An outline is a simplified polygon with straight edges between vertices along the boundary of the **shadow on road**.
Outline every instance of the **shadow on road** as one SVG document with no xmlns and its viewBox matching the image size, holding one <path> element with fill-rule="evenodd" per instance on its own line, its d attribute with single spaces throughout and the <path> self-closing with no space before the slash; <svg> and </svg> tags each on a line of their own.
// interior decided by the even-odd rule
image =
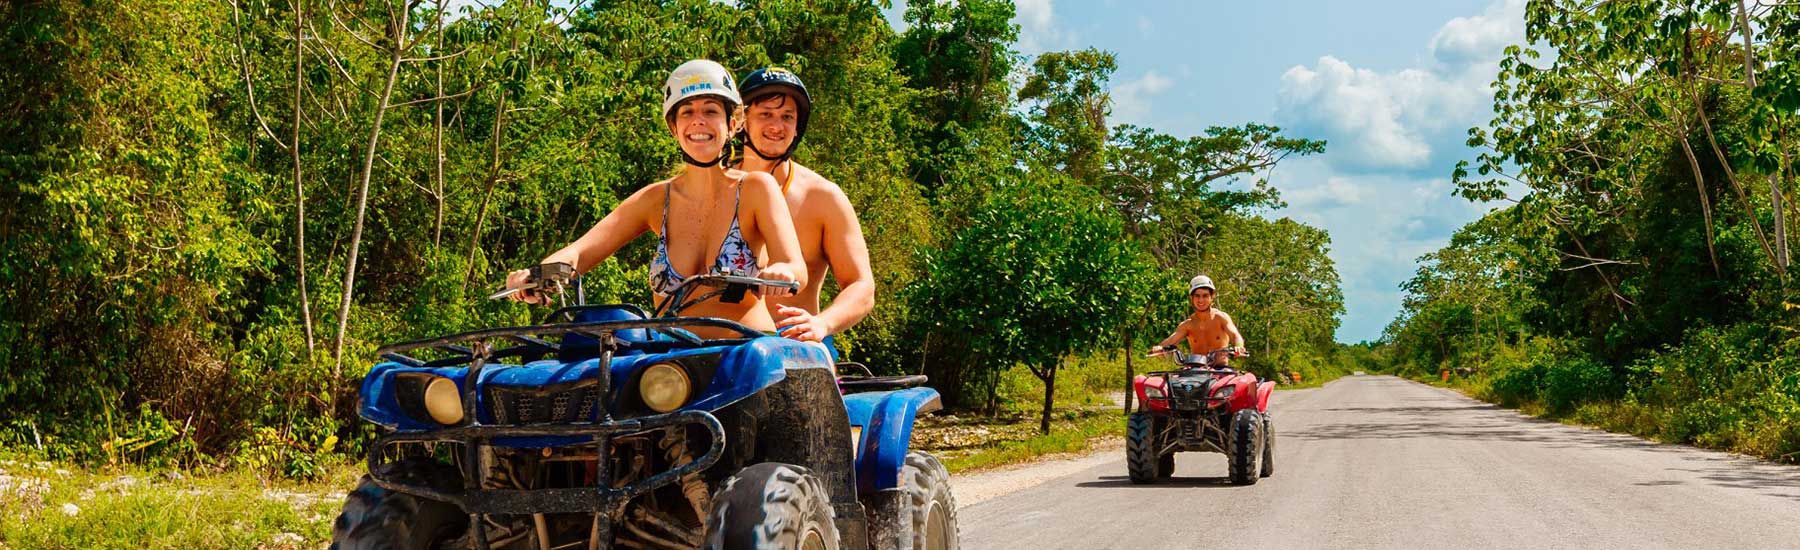
<svg viewBox="0 0 1800 550">
<path fill-rule="evenodd" d="M 1089 488 L 1129 488 L 1146 489 L 1169 488 L 1223 488 L 1238 487 L 1231 484 L 1228 477 L 1175 477 L 1157 480 L 1154 484 L 1133 484 L 1127 476 L 1102 476 L 1097 480 L 1078 483 L 1076 487 Z"/>
</svg>

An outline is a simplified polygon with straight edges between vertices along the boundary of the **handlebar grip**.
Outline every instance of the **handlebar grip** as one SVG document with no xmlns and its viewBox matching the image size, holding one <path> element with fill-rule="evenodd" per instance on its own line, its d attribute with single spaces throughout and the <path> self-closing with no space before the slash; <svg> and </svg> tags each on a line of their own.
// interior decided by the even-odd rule
<svg viewBox="0 0 1800 550">
<path fill-rule="evenodd" d="M 575 268 L 572 264 L 564 262 L 551 262 L 532 266 L 528 268 L 525 282 L 521 287 L 505 288 L 487 297 L 492 300 L 508 298 L 513 295 L 523 293 L 529 296 L 540 290 L 548 288 L 558 291 L 574 276 Z"/>
</svg>

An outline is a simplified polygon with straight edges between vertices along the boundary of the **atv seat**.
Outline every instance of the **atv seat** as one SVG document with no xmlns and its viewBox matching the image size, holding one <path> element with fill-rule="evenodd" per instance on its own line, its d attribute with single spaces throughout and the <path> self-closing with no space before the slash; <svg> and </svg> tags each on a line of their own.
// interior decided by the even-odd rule
<svg viewBox="0 0 1800 550">
<path fill-rule="evenodd" d="M 838 362 L 835 369 L 840 373 L 851 372 L 860 372 L 860 375 L 842 375 L 839 380 L 839 387 L 845 394 L 862 392 L 895 390 L 921 386 L 928 382 L 928 377 L 924 375 L 875 376 L 866 365 L 856 362 Z"/>
<path fill-rule="evenodd" d="M 840 379 L 839 384 L 844 393 L 856 393 L 860 392 L 896 390 L 921 386 L 928 382 L 928 377 L 924 375 L 903 375 L 899 376 L 847 376 Z"/>
</svg>

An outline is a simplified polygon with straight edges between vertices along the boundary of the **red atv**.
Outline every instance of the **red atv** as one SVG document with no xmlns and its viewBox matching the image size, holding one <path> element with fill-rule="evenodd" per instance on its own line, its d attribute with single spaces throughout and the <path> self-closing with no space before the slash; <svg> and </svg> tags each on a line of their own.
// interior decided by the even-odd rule
<svg viewBox="0 0 1800 550">
<path fill-rule="evenodd" d="M 1274 382 L 1260 381 L 1254 374 L 1238 371 L 1225 364 L 1225 359 L 1235 354 L 1229 348 L 1200 355 L 1184 355 L 1174 349 L 1152 355 L 1168 355 L 1183 367 L 1178 370 L 1151 372 L 1134 378 L 1133 384 L 1140 406 L 1128 419 L 1127 456 L 1130 481 L 1143 485 L 1173 474 L 1175 452 L 1194 451 L 1224 453 L 1228 458 L 1230 482 L 1246 486 L 1273 474 L 1273 428 L 1267 409 Z"/>
</svg>

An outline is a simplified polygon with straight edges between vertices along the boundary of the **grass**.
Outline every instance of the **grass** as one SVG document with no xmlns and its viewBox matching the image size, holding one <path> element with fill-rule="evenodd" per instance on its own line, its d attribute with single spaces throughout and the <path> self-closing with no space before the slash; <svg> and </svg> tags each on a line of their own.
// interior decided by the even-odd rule
<svg viewBox="0 0 1800 550">
<path fill-rule="evenodd" d="M 315 482 L 268 482 L 242 470 L 211 474 L 187 474 L 131 468 L 93 470 L 75 469 L 27 459 L 0 458 L 0 548 L 100 549 L 104 548 L 267 549 L 318 548 L 329 542 L 330 528 L 345 495 L 360 474 L 360 464 L 347 463 L 331 467 L 326 478 Z"/>
<path fill-rule="evenodd" d="M 1125 421 L 1117 408 L 1094 408 L 1060 412 L 1052 423 L 1051 434 L 1040 434 L 1036 416 L 995 419 L 968 419 L 952 416 L 929 418 L 915 432 L 915 446 L 937 455 L 951 473 L 985 469 L 1029 461 L 1050 454 L 1082 452 L 1107 438 L 1123 438 Z"/>
</svg>

